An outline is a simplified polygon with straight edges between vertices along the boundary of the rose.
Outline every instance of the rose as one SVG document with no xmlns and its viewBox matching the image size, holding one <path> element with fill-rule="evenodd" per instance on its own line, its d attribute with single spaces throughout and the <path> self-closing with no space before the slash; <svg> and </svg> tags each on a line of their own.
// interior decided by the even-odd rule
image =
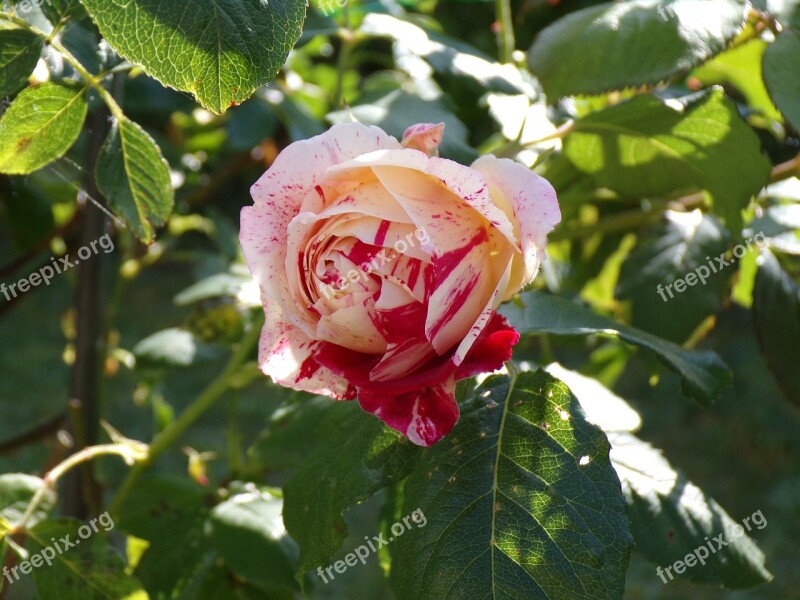
<svg viewBox="0 0 800 600">
<path fill-rule="evenodd" d="M 422 124 L 409 128 L 401 144 L 378 128 L 353 123 L 336 125 L 323 135 L 289 145 L 251 190 L 255 205 L 242 209 L 240 239 L 249 268 L 260 286 L 266 319 L 258 351 L 261 370 L 279 384 L 340 399 L 357 399 L 362 407 L 419 445 L 430 445 L 448 433 L 459 417 L 454 394 L 455 380 L 500 368 L 520 336 L 496 311 L 500 303 L 511 298 L 535 277 L 544 255 L 546 236 L 561 218 L 553 187 L 530 170 L 509 160 L 486 155 L 469 167 L 436 156 L 445 126 Z"/>
</svg>

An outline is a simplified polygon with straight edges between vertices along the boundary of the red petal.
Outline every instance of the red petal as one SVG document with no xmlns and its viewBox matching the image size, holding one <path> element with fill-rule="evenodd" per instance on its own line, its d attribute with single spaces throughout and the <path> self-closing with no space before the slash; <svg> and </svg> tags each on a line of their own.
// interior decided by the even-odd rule
<svg viewBox="0 0 800 600">
<path fill-rule="evenodd" d="M 375 415 L 391 427 L 408 437 L 410 441 L 421 446 L 429 446 L 440 440 L 449 433 L 458 419 L 459 411 L 454 395 L 454 381 L 451 377 L 449 380 L 438 385 L 394 396 L 387 396 L 383 394 L 360 389 L 358 393 L 359 403 L 364 410 Z"/>
<path fill-rule="evenodd" d="M 513 346 L 519 341 L 520 335 L 507 321 L 502 315 L 495 313 L 485 329 L 481 333 L 467 355 L 464 361 L 459 367 L 456 373 L 456 379 L 460 380 L 481 373 L 490 372 L 500 369 L 506 361 L 511 359 Z"/>
</svg>

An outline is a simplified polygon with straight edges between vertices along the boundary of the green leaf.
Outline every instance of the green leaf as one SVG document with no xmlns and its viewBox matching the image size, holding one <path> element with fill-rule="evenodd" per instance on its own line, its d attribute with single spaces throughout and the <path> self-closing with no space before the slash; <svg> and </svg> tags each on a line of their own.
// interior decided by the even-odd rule
<svg viewBox="0 0 800 600">
<path fill-rule="evenodd" d="M 45 83 L 35 87 L 29 87 L 21 92 L 0 119 L 0 173 L 13 174 L 28 174 L 41 168 L 64 155 L 74 143 L 80 133 L 87 111 L 87 105 L 83 89 L 52 83 Z"/>
<path fill-rule="evenodd" d="M 132 350 L 139 366 L 152 367 L 188 367 L 198 361 L 210 358 L 214 355 L 213 349 L 199 340 L 188 331 L 177 328 L 169 328 L 156 333 L 140 341 Z"/>
<path fill-rule="evenodd" d="M 424 59 L 437 72 L 446 75 L 471 79 L 486 91 L 493 91 L 513 94 L 529 90 L 519 70 L 513 66 L 496 62 L 472 46 L 456 38 L 421 27 L 415 23 L 386 14 L 370 13 L 364 19 L 360 31 L 368 35 L 392 38 L 395 42 L 395 52 L 402 57 L 409 55 Z M 411 76 L 420 73 L 418 69 Z M 437 121 L 426 117 L 431 122 Z"/>
<path fill-rule="evenodd" d="M 664 569 L 685 558 L 697 549 L 705 562 L 686 569 L 682 574 L 672 571 L 659 575 L 666 583 L 676 577 L 710 585 L 719 585 L 733 589 L 753 587 L 771 580 L 772 576 L 766 568 L 764 554 L 744 532 L 764 528 L 768 522 L 760 511 L 738 524 L 711 498 L 670 465 L 660 452 L 630 433 L 619 432 L 609 434 L 612 462 L 621 480 L 637 550 L 646 558 Z M 727 545 L 720 546 L 714 539 L 720 536 Z"/>
<path fill-rule="evenodd" d="M 753 308 L 756 330 L 761 350 L 787 399 L 800 407 L 800 370 L 798 370 L 797 343 L 800 338 L 800 285 L 784 271 L 774 254 L 764 249 L 761 254 L 753 295 Z"/>
<path fill-rule="evenodd" d="M 689 350 L 645 332 L 619 323 L 563 298 L 533 291 L 521 295 L 522 307 L 509 303 L 499 310 L 522 335 L 548 333 L 559 335 L 584 335 L 601 333 L 618 336 L 629 343 L 652 350 L 666 366 L 682 377 L 682 392 L 704 404 L 708 404 L 718 397 L 731 382 L 731 372 L 716 354 L 712 352 Z"/>
<path fill-rule="evenodd" d="M 272 416 L 268 425 L 247 453 L 259 470 L 300 469 L 314 451 L 313 445 L 309 444 L 305 436 L 308 431 L 317 431 L 320 424 L 331 411 L 338 410 L 328 397 L 318 396 L 311 398 L 305 397 L 278 409 Z"/>
<path fill-rule="evenodd" d="M 125 572 L 125 563 L 103 534 L 103 527 L 99 525 L 96 533 L 89 524 L 67 519 L 61 519 L 56 521 L 44 521 L 29 532 L 30 541 L 29 546 L 33 558 L 49 548 L 45 554 L 53 554 L 52 564 L 44 563 L 32 571 L 39 598 L 57 598 L 61 600 L 85 600 L 89 598 L 100 600 L 148 600 L 148 596 L 139 582 Z M 73 543 L 74 547 L 68 547 L 66 543 Z"/>
<path fill-rule="evenodd" d="M 731 230 L 738 231 L 741 227 L 741 211 L 753 196 L 768 182 L 771 164 L 762 153 L 759 139 L 739 116 L 735 106 L 719 89 L 687 98 L 684 106 L 674 101 L 669 105 L 652 96 L 638 96 L 629 101 L 592 114 L 574 123 L 574 132 L 565 140 L 564 153 L 577 168 L 593 177 L 596 184 L 635 197 L 643 197 L 677 191 L 690 187 L 699 187 L 708 191 L 712 198 L 715 213 L 723 218 Z"/>
<path fill-rule="evenodd" d="M 730 239 L 727 232 L 716 219 L 696 210 L 690 213 L 666 212 L 664 222 L 644 231 L 622 266 L 616 295 L 619 299 L 632 301 L 632 325 L 669 340 L 680 343 L 686 340 L 699 324 L 722 307 L 729 281 L 736 272 L 736 258 L 726 258 L 734 264 L 718 273 L 715 258 L 726 252 Z M 674 288 L 674 281 L 683 280 L 681 292 Z M 699 268 L 702 279 L 694 271 Z"/>
<path fill-rule="evenodd" d="M 44 481 L 40 478 L 24 474 L 1 474 L 0 479 L 0 518 L 12 529 L 20 524 L 32 500 L 37 493 L 44 493 L 37 506 L 28 519 L 26 527 L 30 528 L 46 518 L 53 511 L 57 498 L 55 491 L 51 488 L 47 487 Z M 5 536 L 1 533 L 0 538 Z"/>
<path fill-rule="evenodd" d="M 466 127 L 453 113 L 442 100 L 426 100 L 402 90 L 396 90 L 383 97 L 368 103 L 354 106 L 350 109 L 329 114 L 328 118 L 334 123 L 347 122 L 354 116 L 359 122 L 369 125 L 377 125 L 391 135 L 401 139 L 406 128 L 420 119 L 419 115 L 424 113 L 426 121 L 434 123 L 445 122 L 446 133 L 440 148 L 443 156 L 468 164 L 477 159 L 477 154 L 467 143 L 468 131 Z"/>
<path fill-rule="evenodd" d="M 768 44 L 761 39 L 757 38 L 722 53 L 693 71 L 691 76 L 702 82 L 706 86 L 717 84 L 730 83 L 740 91 L 749 106 L 760 111 L 769 118 L 776 121 L 780 121 L 781 117 L 779 112 L 771 100 L 763 81 L 762 74 L 762 59 Z"/>
<path fill-rule="evenodd" d="M 722 51 L 744 25 L 745 3 L 734 0 L 675 0 L 668 2 L 656 0 L 632 0 L 627 2 L 601 4 L 571 13 L 540 32 L 529 54 L 529 63 L 551 101 L 561 96 L 580 94 L 597 94 L 611 90 L 655 84 L 674 75 L 686 72 Z"/>
<path fill-rule="evenodd" d="M 41 37 L 26 30 L 14 28 L 3 28 L 0 24 L 0 97 L 10 95 L 26 85 L 27 81 L 37 64 L 43 48 L 43 41 Z"/>
<path fill-rule="evenodd" d="M 283 526 L 281 515 L 283 504 L 281 499 L 250 484 L 248 491 L 235 494 L 212 510 L 209 520 L 209 534 L 212 542 L 232 571 L 244 581 L 268 589 L 275 587 L 294 589 L 298 587 L 293 575 L 294 570 L 280 543 L 290 541 Z"/>
<path fill-rule="evenodd" d="M 244 286 L 250 282 L 253 278 L 248 273 L 230 272 L 213 275 L 198 282 L 176 295 L 174 299 L 175 304 L 179 306 L 185 306 L 209 299 L 224 297 L 236 297 Z"/>
<path fill-rule="evenodd" d="M 764 81 L 773 101 L 789 122 L 796 130 L 800 131 L 800 62 L 798 58 L 800 54 L 800 15 L 794 19 L 797 24 L 787 27 L 765 51 L 762 64 Z"/>
<path fill-rule="evenodd" d="M 513 378 L 498 375 L 488 379 L 462 407 L 461 418 L 449 437 L 426 451 L 404 487 L 404 514 L 418 509 L 428 518 L 425 527 L 411 529 L 394 542 L 395 565 L 392 571 L 398 600 L 443 600 L 467 598 L 518 598 L 550 600 L 597 600 L 622 598 L 628 558 L 632 543 L 619 482 L 609 460 L 609 444 L 603 432 L 586 421 L 577 401 L 564 384 L 542 371 L 522 373 Z"/>
<path fill-rule="evenodd" d="M 316 428 L 312 439 L 306 438 L 306 443 L 314 445 L 313 453 L 303 467 L 284 487 L 284 520 L 287 530 L 300 547 L 300 572 L 326 564 L 341 545 L 347 534 L 347 526 L 342 516 L 344 511 L 403 478 L 410 472 L 419 450 L 399 433 L 387 427 L 379 420 L 361 410 L 356 402 L 331 402 L 331 410 Z"/>
<path fill-rule="evenodd" d="M 119 528 L 136 537 L 150 542 L 134 573 L 144 583 L 152 599 L 174 598 L 202 563 L 210 545 L 204 532 L 204 525 L 209 513 L 209 507 L 214 500 L 209 491 L 185 479 L 159 477 L 142 481 L 128 497 L 120 509 L 118 524 Z"/>
<path fill-rule="evenodd" d="M 97 185 L 107 200 L 111 209 L 127 223 L 138 238 L 148 243 L 154 240 L 154 230 L 165 223 L 172 211 L 174 200 L 168 164 L 154 141 L 138 124 L 124 118 L 114 123 L 102 148 L 96 166 Z"/>
<path fill-rule="evenodd" d="M 277 73 L 301 33 L 306 4 L 304 0 L 188 0 L 181 2 L 170 0 L 82 0 L 104 37 L 118 52 L 132 62 L 141 65 L 147 73 L 168 86 L 194 94 L 200 103 L 213 112 L 221 114 L 231 106 L 249 98 L 253 91 L 270 81 Z"/>
</svg>

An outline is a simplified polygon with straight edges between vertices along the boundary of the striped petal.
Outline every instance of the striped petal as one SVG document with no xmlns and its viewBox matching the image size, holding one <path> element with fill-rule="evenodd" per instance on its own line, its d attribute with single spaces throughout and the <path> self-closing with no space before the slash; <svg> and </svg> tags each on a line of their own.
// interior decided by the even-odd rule
<svg viewBox="0 0 800 600">
<path fill-rule="evenodd" d="M 454 395 L 455 385 L 453 377 L 437 385 L 394 396 L 371 392 L 367 390 L 359 390 L 359 403 L 363 409 L 375 415 L 388 425 L 406 436 L 415 444 L 422 446 L 430 446 L 448 434 L 458 419 L 459 411 Z"/>
<path fill-rule="evenodd" d="M 547 236 L 562 219 L 555 191 L 549 182 L 524 166 L 508 159 L 499 159 L 490 155 L 479 158 L 471 167 L 481 173 L 489 185 L 489 190 L 492 200 L 508 217 L 511 223 L 515 223 L 515 234 L 519 241 L 522 254 L 521 259 L 516 259 L 508 292 L 502 300 L 507 300 L 523 287 L 533 280 L 545 255 Z"/>
</svg>

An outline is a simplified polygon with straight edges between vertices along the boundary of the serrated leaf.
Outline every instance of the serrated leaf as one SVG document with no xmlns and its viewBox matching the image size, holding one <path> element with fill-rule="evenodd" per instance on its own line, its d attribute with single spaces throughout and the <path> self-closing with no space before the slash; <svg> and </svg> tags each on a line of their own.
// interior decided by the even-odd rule
<svg viewBox="0 0 800 600">
<path fill-rule="evenodd" d="M 347 526 L 341 515 L 344 511 L 403 478 L 410 472 L 419 450 L 397 432 L 385 426 L 382 422 L 361 410 L 356 402 L 331 402 L 332 408 L 315 430 L 313 439 L 306 439 L 306 443 L 315 443 L 313 453 L 303 467 L 284 487 L 284 522 L 289 533 L 300 547 L 300 572 L 326 564 L 347 537 Z"/>
<path fill-rule="evenodd" d="M 716 258 L 726 252 L 730 239 L 729 232 L 714 218 L 697 210 L 690 213 L 667 211 L 663 222 L 642 232 L 636 244 L 622 265 L 616 297 L 633 303 L 631 324 L 660 337 L 679 343 L 684 342 L 703 321 L 722 307 L 729 281 L 736 272 L 736 259 L 730 258 L 731 266 L 718 272 Z M 682 292 L 677 291 L 672 283 L 681 278 L 686 284 Z M 705 280 L 698 279 L 695 269 L 700 268 Z M 690 287 L 688 281 L 694 282 Z"/>
<path fill-rule="evenodd" d="M 154 230 L 165 223 L 173 208 L 174 200 L 169 167 L 156 143 L 138 124 L 124 118 L 114 123 L 102 148 L 96 166 L 97 185 L 107 200 L 111 209 L 127 223 L 138 238 L 145 242 L 151 242 L 154 237 Z"/>
<path fill-rule="evenodd" d="M 47 547 L 54 556 L 51 565 L 44 564 L 34 569 L 32 575 L 34 579 L 39 598 L 57 598 L 61 600 L 85 600 L 89 598 L 100 600 L 149 600 L 140 582 L 125 572 L 125 564 L 122 558 L 109 543 L 103 532 L 102 525 L 96 533 L 88 524 L 68 519 L 41 522 L 28 534 L 30 538 L 29 548 L 33 556 L 40 555 Z M 69 536 L 68 542 L 73 543 L 74 547 L 67 547 L 64 537 Z M 56 545 L 52 541 L 53 537 L 57 540 Z"/>
<path fill-rule="evenodd" d="M 745 528 L 735 522 L 719 504 L 673 468 L 660 452 L 630 433 L 618 432 L 609 434 L 612 462 L 620 478 L 628 506 L 628 512 L 637 552 L 660 567 L 669 567 L 705 546 L 705 564 L 698 563 L 679 574 L 674 571 L 663 571 L 660 576 L 665 583 L 676 577 L 699 583 L 723 586 L 732 589 L 747 588 L 770 581 L 773 577 L 766 568 L 764 555 L 743 530 L 763 529 L 768 523 L 760 511 L 746 521 Z M 715 541 L 721 535 L 724 546 Z"/>
<path fill-rule="evenodd" d="M 253 91 L 270 81 L 277 73 L 301 33 L 306 4 L 304 0 L 188 0 L 181 2 L 170 0 L 82 0 L 104 37 L 115 50 L 132 62 L 141 65 L 147 73 L 168 86 L 194 94 L 200 103 L 213 112 L 221 114 L 231 106 L 249 98 Z"/>
<path fill-rule="evenodd" d="M 554 102 L 560 96 L 579 94 L 595 94 L 616 89 L 655 84 L 674 75 L 686 72 L 722 51 L 744 26 L 745 3 L 734 0 L 632 0 L 627 2 L 602 4 L 575 11 L 541 31 L 529 53 L 529 63 L 533 72 L 538 76 L 549 99 Z"/>
<path fill-rule="evenodd" d="M 272 416 L 267 426 L 248 452 L 248 456 L 252 459 L 258 469 L 299 469 L 314 451 L 314 446 L 308 443 L 304 435 L 309 431 L 315 431 L 329 412 L 336 408 L 328 397 L 317 396 L 312 398 L 303 398 L 277 410 Z"/>
<path fill-rule="evenodd" d="M 625 573 L 632 542 L 619 481 L 610 463 L 608 442 L 602 431 L 586 421 L 575 397 L 565 385 L 541 370 L 512 376 L 491 376 L 462 407 L 462 416 L 449 437 L 426 451 L 404 487 L 404 514 L 420 508 L 428 523 L 403 534 L 394 544 L 395 563 L 392 573 L 398 600 L 452 600 L 466 598 L 525 598 L 531 600 L 584 600 L 621 599 L 624 588 Z"/>
<path fill-rule="evenodd" d="M 668 105 L 653 96 L 641 96 L 592 114 L 574 123 L 574 132 L 565 140 L 564 153 L 574 166 L 593 177 L 596 184 L 638 198 L 678 191 L 695 186 L 707 190 L 712 198 L 715 213 L 725 220 L 730 229 L 737 231 L 741 228 L 741 211 L 768 181 L 771 164 L 762 153 L 759 139 L 740 117 L 734 104 L 719 89 L 688 98 L 684 106 L 677 104 Z"/>
<path fill-rule="evenodd" d="M 756 331 L 761 349 L 786 398 L 797 405 L 800 405 L 800 374 L 797 357 L 797 342 L 800 337 L 800 286 L 781 266 L 774 254 L 765 250 L 761 254 L 753 294 L 753 309 Z"/>
<path fill-rule="evenodd" d="M 127 533 L 150 542 L 135 570 L 135 574 L 144 583 L 153 600 L 176 597 L 203 562 L 210 547 L 204 532 L 204 525 L 214 498 L 209 491 L 190 481 L 183 479 L 160 477 L 146 480 L 140 483 L 126 499 L 119 511 L 118 527 Z"/>
<path fill-rule="evenodd" d="M 0 518 L 12 529 L 19 525 L 35 495 L 40 492 L 44 493 L 37 506 L 28 519 L 26 527 L 30 528 L 46 518 L 53 511 L 57 498 L 55 491 L 47 486 L 42 478 L 24 474 L 2 474 L 0 478 Z M 5 536 L 1 533 L 0 538 Z"/>
<path fill-rule="evenodd" d="M 566 299 L 540 292 L 532 291 L 520 296 L 522 307 L 509 303 L 499 310 L 522 335 L 545 333 L 560 335 L 584 335 L 601 333 L 618 336 L 626 342 L 652 350 L 666 366 L 682 377 L 681 389 L 685 394 L 704 404 L 708 404 L 718 397 L 731 382 L 732 376 L 728 368 L 714 352 L 689 350 L 645 332 L 622 324 Z"/>
<path fill-rule="evenodd" d="M 4 28 L 0 27 L 0 97 L 10 95 L 26 85 L 27 81 L 37 64 L 43 48 L 43 41 L 41 37 L 26 30 L 14 28 Z"/>
<path fill-rule="evenodd" d="M 281 499 L 254 487 L 250 491 L 235 494 L 212 510 L 209 519 L 208 533 L 214 546 L 231 570 L 244 581 L 268 589 L 275 587 L 293 589 L 298 587 L 294 577 L 294 570 L 281 544 L 291 541 L 286 534 L 281 515 L 283 504 Z"/>
<path fill-rule="evenodd" d="M 23 90 L 0 119 L 0 173 L 13 174 L 28 174 L 41 168 L 64 155 L 74 143 L 80 133 L 87 111 L 87 105 L 83 89 L 52 83 L 46 83 Z"/>
<path fill-rule="evenodd" d="M 800 62 L 798 58 L 800 54 L 800 15 L 794 18 L 797 24 L 786 28 L 766 50 L 762 59 L 763 77 L 768 90 L 773 101 L 795 130 L 800 131 Z"/>
</svg>

